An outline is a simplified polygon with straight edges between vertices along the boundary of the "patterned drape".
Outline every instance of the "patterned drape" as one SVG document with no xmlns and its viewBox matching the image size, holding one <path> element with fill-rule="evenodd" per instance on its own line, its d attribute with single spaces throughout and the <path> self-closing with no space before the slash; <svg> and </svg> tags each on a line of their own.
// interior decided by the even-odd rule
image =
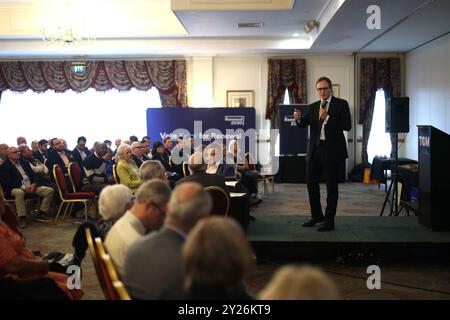
<svg viewBox="0 0 450 320">
<path fill-rule="evenodd" d="M 285 89 L 288 88 L 289 97 L 291 103 L 307 103 L 306 63 L 306 59 L 269 59 L 268 82 L 268 92 L 266 112 L 266 119 L 270 119 L 271 123 L 271 128 L 277 128 L 278 126 L 276 119 L 277 117 L 278 110 L 277 106 L 283 101 Z"/>
<path fill-rule="evenodd" d="M 84 73 L 74 73 L 71 68 L 71 62 L 52 61 L 48 62 L 25 62 L 21 61 L 7 62 L 0 62 L 0 91 L 9 90 L 20 92 L 31 90 L 38 92 L 43 92 L 47 90 L 53 90 L 57 92 L 63 92 L 67 90 L 72 90 L 80 92 L 93 88 L 99 91 L 104 91 L 112 89 L 127 90 L 134 88 L 141 90 L 147 90 L 155 86 L 160 94 L 162 106 L 167 107 L 187 107 L 186 78 L 186 62 L 174 60 L 171 61 L 86 61 L 87 69 Z"/>
<path fill-rule="evenodd" d="M 368 163 L 369 161 L 367 151 L 368 144 L 372 123 L 376 91 L 379 89 L 383 89 L 385 93 L 385 98 L 387 99 L 391 97 L 400 97 L 401 93 L 401 66 L 400 58 L 363 58 L 361 61 L 361 73 L 359 118 L 359 123 L 363 125 L 362 159 L 362 163 Z M 393 147 L 394 139 L 394 135 L 391 133 L 391 144 Z"/>
</svg>

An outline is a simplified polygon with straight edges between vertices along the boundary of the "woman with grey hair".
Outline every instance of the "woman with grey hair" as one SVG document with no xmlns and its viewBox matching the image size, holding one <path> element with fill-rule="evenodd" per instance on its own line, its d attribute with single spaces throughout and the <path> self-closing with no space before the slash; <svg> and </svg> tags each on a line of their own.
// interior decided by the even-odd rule
<svg viewBox="0 0 450 320">
<path fill-rule="evenodd" d="M 116 221 L 123 216 L 123 215 L 132 205 L 133 196 L 130 189 L 123 185 L 117 184 L 115 185 L 107 186 L 100 191 L 99 200 L 99 212 L 102 218 L 98 223 L 92 221 L 88 221 L 80 225 L 75 234 L 72 243 L 75 252 L 74 255 L 80 264 L 84 257 L 88 246 L 86 241 L 85 230 L 88 227 L 91 231 L 93 237 L 100 237 L 105 240 L 107 234 Z"/>
<path fill-rule="evenodd" d="M 116 167 L 116 172 L 119 179 L 120 183 L 130 188 L 133 193 L 135 193 L 140 185 L 141 185 L 141 181 L 139 177 L 139 169 L 136 163 L 132 159 L 131 147 L 127 144 L 123 144 L 118 147 L 117 153 L 115 158 L 119 160 Z"/>
</svg>

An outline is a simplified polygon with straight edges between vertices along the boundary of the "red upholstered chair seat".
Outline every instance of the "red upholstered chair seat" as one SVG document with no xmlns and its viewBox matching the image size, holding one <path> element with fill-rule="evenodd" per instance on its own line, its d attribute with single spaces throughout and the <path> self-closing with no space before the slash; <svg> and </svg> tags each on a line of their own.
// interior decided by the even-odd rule
<svg viewBox="0 0 450 320">
<path fill-rule="evenodd" d="M 74 193 L 69 193 L 64 195 L 65 199 L 69 200 L 80 199 L 92 199 L 95 197 L 95 193 L 93 192 L 78 192 Z"/>
</svg>

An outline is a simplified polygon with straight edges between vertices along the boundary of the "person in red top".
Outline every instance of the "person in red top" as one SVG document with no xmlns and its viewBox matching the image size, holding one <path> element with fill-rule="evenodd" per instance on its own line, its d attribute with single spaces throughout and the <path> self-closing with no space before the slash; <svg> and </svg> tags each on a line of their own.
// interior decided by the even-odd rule
<svg viewBox="0 0 450 320">
<path fill-rule="evenodd" d="M 25 247 L 25 241 L 19 234 L 14 231 L 4 222 L 1 219 L 3 215 L 6 211 L 2 196 L 0 197 L 0 277 L 11 276 L 17 279 L 26 280 L 37 279 L 43 277 L 48 277 L 54 280 L 60 289 L 71 299 L 81 299 L 84 294 L 82 290 L 76 289 L 70 290 L 67 286 L 67 275 L 61 273 L 49 272 L 49 263 L 34 255 L 30 250 Z"/>
</svg>

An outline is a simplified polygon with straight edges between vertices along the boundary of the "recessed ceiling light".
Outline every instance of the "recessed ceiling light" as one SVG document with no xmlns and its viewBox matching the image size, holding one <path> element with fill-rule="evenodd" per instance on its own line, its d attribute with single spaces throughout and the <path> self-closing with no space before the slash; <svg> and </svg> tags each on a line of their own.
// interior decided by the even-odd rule
<svg viewBox="0 0 450 320">
<path fill-rule="evenodd" d="M 295 33 L 291 36 L 296 37 L 297 37 L 301 34 L 298 33 Z"/>
</svg>

